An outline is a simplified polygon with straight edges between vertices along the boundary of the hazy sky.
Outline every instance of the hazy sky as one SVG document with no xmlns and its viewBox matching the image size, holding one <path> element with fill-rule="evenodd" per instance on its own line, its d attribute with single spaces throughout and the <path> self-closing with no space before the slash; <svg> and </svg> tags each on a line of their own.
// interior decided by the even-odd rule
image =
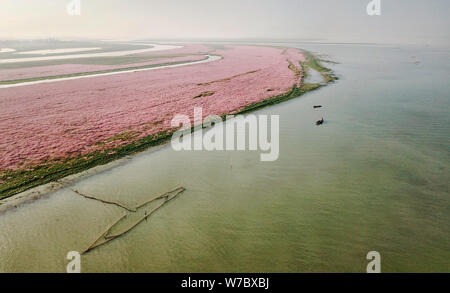
<svg viewBox="0 0 450 293">
<path fill-rule="evenodd" d="M 177 39 L 181 38 L 212 39 L 261 38 L 312 40 L 339 42 L 410 43 L 450 46 L 450 0 L 381 0 L 381 16 L 367 16 L 366 7 L 370 0 L 81 0 L 81 16 L 69 16 L 66 11 L 66 5 L 73 0 L 0 0 L 0 39 L 41 38 L 154 38 Z"/>
</svg>

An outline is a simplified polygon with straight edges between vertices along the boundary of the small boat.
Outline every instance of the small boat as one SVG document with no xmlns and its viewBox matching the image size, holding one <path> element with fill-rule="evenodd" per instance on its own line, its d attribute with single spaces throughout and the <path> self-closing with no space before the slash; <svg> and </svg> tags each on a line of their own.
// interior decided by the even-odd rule
<svg viewBox="0 0 450 293">
<path fill-rule="evenodd" d="M 321 106 L 323 105 L 314 105 L 313 107 L 314 109 L 319 108 L 323 107 Z"/>
<path fill-rule="evenodd" d="M 324 123 L 324 119 L 322 117 L 322 119 L 317 121 L 316 124 L 318 126 L 323 124 Z"/>
</svg>

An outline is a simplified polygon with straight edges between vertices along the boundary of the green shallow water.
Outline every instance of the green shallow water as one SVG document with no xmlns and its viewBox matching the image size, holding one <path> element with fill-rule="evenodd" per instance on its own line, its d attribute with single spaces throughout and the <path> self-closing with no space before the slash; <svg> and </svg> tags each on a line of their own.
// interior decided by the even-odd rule
<svg viewBox="0 0 450 293">
<path fill-rule="evenodd" d="M 96 196 L 134 206 L 157 194 L 182 186 L 188 189 L 129 233 L 82 256 L 82 272 L 365 272 L 367 252 L 375 250 L 381 253 L 382 272 L 450 272 L 449 122 L 450 90 L 448 83 L 450 51 L 424 48 L 342 45 L 296 44 L 302 48 L 328 55 L 342 64 L 331 66 L 340 77 L 339 82 L 293 100 L 255 112 L 259 114 L 280 114 L 280 158 L 274 162 L 260 162 L 258 152 L 175 152 L 169 147 L 140 154 L 118 166 L 79 181 L 70 187 Z M 121 208 L 86 199 L 65 188 L 0 216 L 0 272 L 65 272 L 67 251 L 85 249 L 123 212 Z M 313 122 L 323 116 L 327 123 L 322 127 L 316 127 Z M 319 110 L 311 109 L 316 103 L 325 106 Z"/>
</svg>

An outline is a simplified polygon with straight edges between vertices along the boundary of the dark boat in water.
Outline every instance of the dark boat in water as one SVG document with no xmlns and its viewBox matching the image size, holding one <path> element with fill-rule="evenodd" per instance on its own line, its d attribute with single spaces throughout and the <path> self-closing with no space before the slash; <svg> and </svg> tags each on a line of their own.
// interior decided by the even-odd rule
<svg viewBox="0 0 450 293">
<path fill-rule="evenodd" d="M 324 123 L 324 119 L 322 117 L 322 119 L 317 121 L 316 124 L 318 126 L 323 124 Z"/>
<path fill-rule="evenodd" d="M 314 109 L 319 108 L 323 107 L 321 106 L 323 105 L 314 105 L 313 107 Z"/>
</svg>

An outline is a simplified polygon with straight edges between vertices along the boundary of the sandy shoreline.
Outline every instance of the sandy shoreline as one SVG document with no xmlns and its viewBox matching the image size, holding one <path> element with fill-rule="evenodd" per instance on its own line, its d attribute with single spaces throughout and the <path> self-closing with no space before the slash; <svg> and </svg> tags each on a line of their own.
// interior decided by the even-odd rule
<svg viewBox="0 0 450 293">
<path fill-rule="evenodd" d="M 155 146 L 153 146 L 141 152 L 120 158 L 103 165 L 99 165 L 83 171 L 62 178 L 52 182 L 37 186 L 17 194 L 0 200 L 0 214 L 2 214 L 20 207 L 21 206 L 42 198 L 51 195 L 59 190 L 91 176 L 107 171 L 126 163 L 134 159 L 144 152 L 146 154 L 157 151 L 166 146 L 168 142 Z"/>
</svg>

